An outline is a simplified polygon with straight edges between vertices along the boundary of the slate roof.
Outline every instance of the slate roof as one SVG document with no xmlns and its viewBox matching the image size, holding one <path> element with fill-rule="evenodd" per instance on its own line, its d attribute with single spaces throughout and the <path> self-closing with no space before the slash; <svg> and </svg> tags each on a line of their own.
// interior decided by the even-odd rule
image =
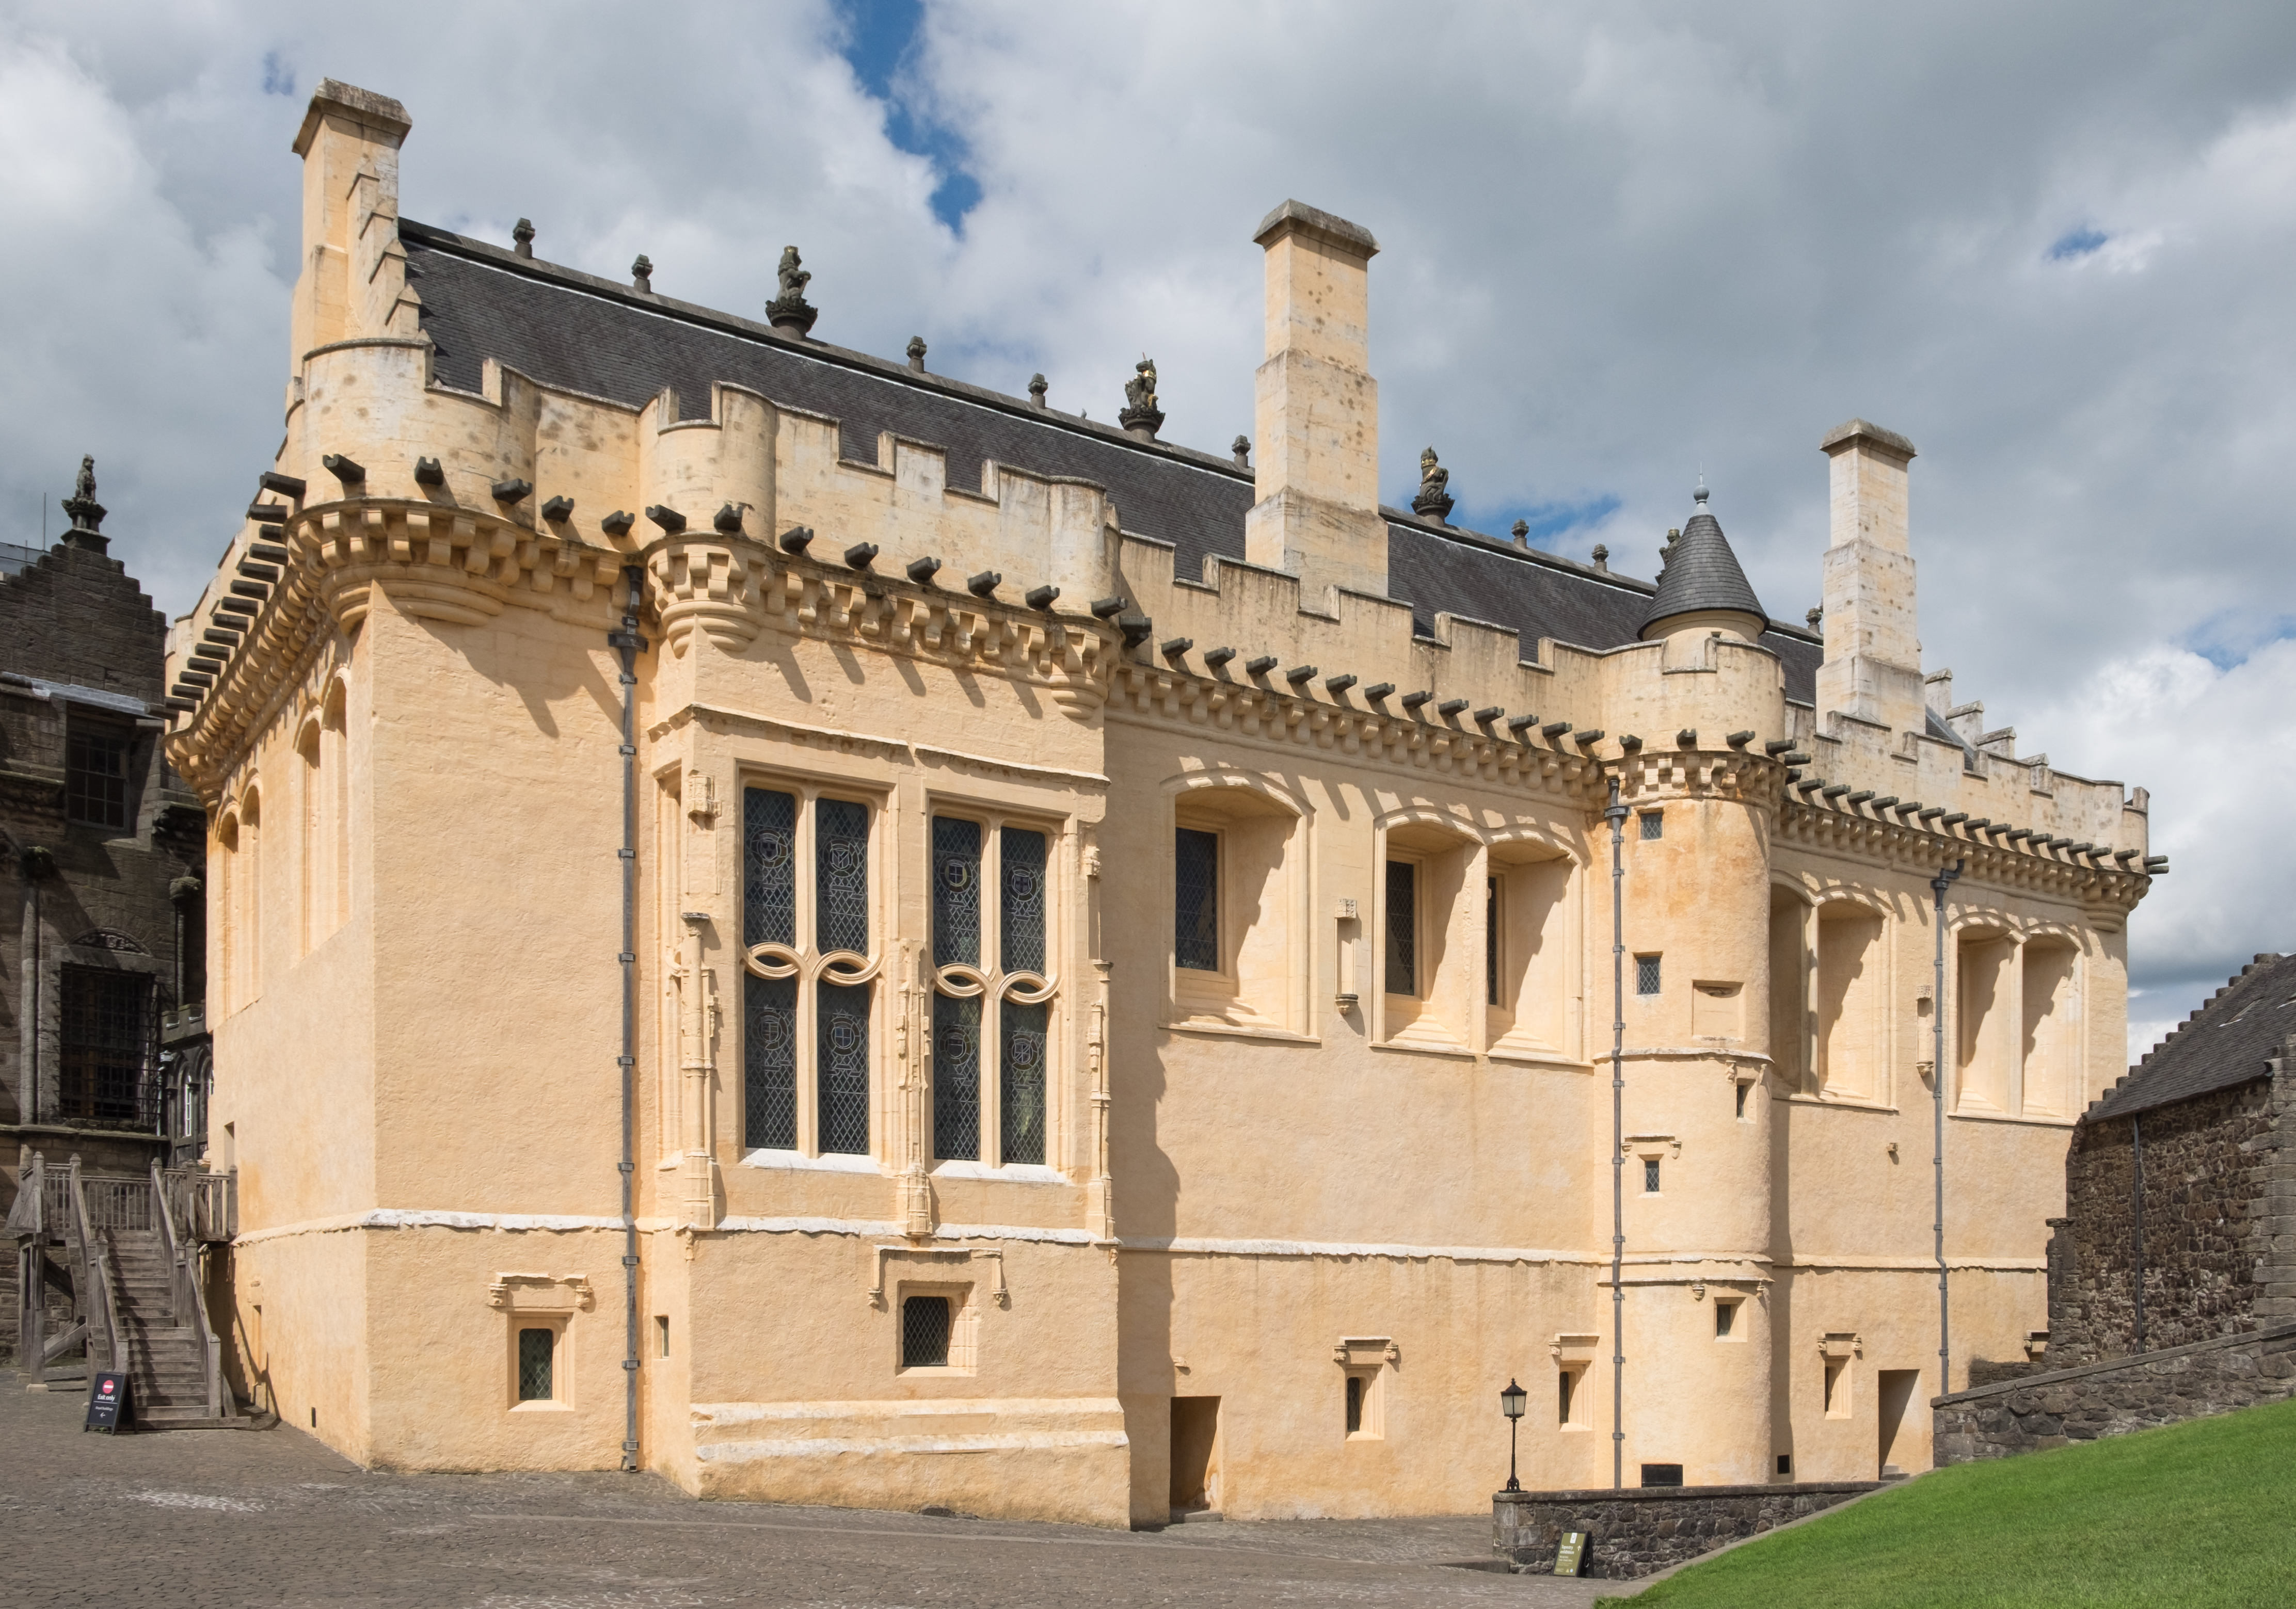
<svg viewBox="0 0 2296 1609">
<path fill-rule="evenodd" d="M 1639 626 L 1644 629 L 1669 618 L 1695 612 L 1727 610 L 1749 614 L 1760 620 L 1768 619 L 1717 520 L 1705 506 L 1705 490 L 1701 486 L 1695 512 L 1669 547 L 1655 595 Z"/>
<path fill-rule="evenodd" d="M 534 259 L 412 221 L 400 223 L 409 276 L 422 302 L 422 326 L 435 343 L 434 377 L 442 384 L 476 393 L 488 356 L 545 383 L 639 407 L 667 386 L 677 391 L 681 418 L 707 418 L 713 380 L 742 384 L 782 404 L 840 420 L 841 456 L 873 464 L 881 430 L 945 448 L 950 486 L 979 491 L 984 459 L 1042 474 L 1079 477 L 1108 488 L 1126 531 L 1172 543 L 1179 577 L 1198 579 L 1207 557 L 1244 558 L 1244 519 L 1254 500 L 1253 475 L 1226 459 L 1173 444 L 1137 441 L 1114 427 L 816 340 L 794 340 L 759 323 Z M 1431 634 L 1434 615 L 1446 612 L 1518 630 L 1528 659 L 1543 635 L 1597 649 L 1634 643 L 1654 589 L 1650 584 L 1389 509 L 1390 595 L 1413 604 L 1416 630 Z M 1784 661 L 1787 697 L 1810 703 L 1823 646 L 1808 632 L 1774 625 L 1760 641 Z M 1750 613 L 1762 612 L 1732 558 L 1728 561 Z"/>
<path fill-rule="evenodd" d="M 2127 1116 L 2259 1079 L 2267 1073 L 2267 1064 L 2296 1033 L 2296 955 L 2262 953 L 2143 1058 L 2135 1068 L 2088 1109 L 2089 1121 Z"/>
</svg>

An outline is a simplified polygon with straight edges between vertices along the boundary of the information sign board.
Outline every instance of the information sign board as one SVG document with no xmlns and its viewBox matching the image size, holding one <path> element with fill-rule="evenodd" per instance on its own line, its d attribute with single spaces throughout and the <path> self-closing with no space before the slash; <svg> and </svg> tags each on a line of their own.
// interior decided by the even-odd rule
<svg viewBox="0 0 2296 1609">
<path fill-rule="evenodd" d="M 1555 1559 L 1553 1572 L 1555 1576 L 1578 1577 L 1582 1572 L 1587 1532 L 1569 1531 L 1564 1534 Z"/>
<path fill-rule="evenodd" d="M 128 1416 L 129 1378 L 125 1372 L 103 1371 L 94 1376 L 84 1429 L 114 1433 Z"/>
</svg>

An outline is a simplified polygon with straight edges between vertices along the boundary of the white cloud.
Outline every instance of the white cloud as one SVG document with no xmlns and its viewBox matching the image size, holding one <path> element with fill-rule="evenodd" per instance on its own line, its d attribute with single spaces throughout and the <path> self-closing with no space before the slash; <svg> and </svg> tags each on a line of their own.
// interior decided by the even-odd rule
<svg viewBox="0 0 2296 1609">
<path fill-rule="evenodd" d="M 783 243 L 804 247 L 825 338 L 892 355 L 922 332 L 937 369 L 1016 392 L 1040 368 L 1056 404 L 1111 418 L 1136 355 L 1158 357 L 1171 437 L 1218 450 L 1249 428 L 1259 334 L 1254 222 L 1292 194 L 1374 230 L 1374 339 L 1388 497 L 1407 494 L 1419 447 L 1437 444 L 1466 511 L 1492 525 L 1550 502 L 1617 508 L 1562 540 L 1644 574 L 1701 466 L 1766 604 L 1792 619 L 1816 600 L 1825 518 L 1821 432 L 1856 412 L 1918 441 L 1914 500 L 1928 657 L 2066 769 L 2152 787 L 2156 836 L 2177 861 L 2132 928 L 2139 1008 L 2168 1018 L 2252 951 L 2286 944 L 2287 883 L 2259 813 L 2198 780 L 2237 761 L 2259 801 L 2296 740 L 2280 631 L 2296 347 L 2284 284 L 2296 249 L 2296 14 L 2284 4 L 1857 8 L 1633 3 L 1516 7 L 1172 3 L 1131 8 L 935 3 L 899 88 L 964 143 L 983 197 L 955 235 L 932 217 L 933 165 L 900 150 L 837 50 L 844 32 L 825 0 L 769 10 L 704 1 L 643 12 L 598 0 L 549 10 L 407 3 L 381 29 L 369 8 L 284 3 L 90 7 L 21 1 L 0 30 L 0 212 L 14 246 L 0 272 L 19 334 L 0 386 L 0 510 L 60 495 L 81 452 L 97 452 L 118 551 L 170 607 L 187 603 L 275 441 L 299 201 L 289 142 L 316 80 L 336 76 L 402 98 L 416 124 L 402 167 L 407 215 L 501 241 L 518 215 L 537 220 L 541 255 L 615 276 L 643 249 L 670 294 L 755 312 Z M 2050 245 L 2087 229 L 2094 249 L 2052 261 Z"/>
</svg>

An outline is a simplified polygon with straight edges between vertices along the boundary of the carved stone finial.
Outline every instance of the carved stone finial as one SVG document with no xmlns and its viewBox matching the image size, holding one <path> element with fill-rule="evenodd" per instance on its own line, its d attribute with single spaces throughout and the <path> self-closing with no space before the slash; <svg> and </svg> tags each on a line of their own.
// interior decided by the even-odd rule
<svg viewBox="0 0 2296 1609">
<path fill-rule="evenodd" d="M 1240 468 L 1250 469 L 1250 457 L 1252 444 L 1250 437 L 1242 435 L 1238 435 L 1232 444 L 1232 453 L 1235 465 Z"/>
<path fill-rule="evenodd" d="M 1049 388 L 1046 376 L 1040 372 L 1032 375 L 1027 389 L 1034 405 L 1040 408 L 1046 406 L 1046 398 Z"/>
<path fill-rule="evenodd" d="M 802 265 L 799 249 L 793 245 L 785 247 L 776 269 L 779 295 L 767 304 L 766 312 L 769 323 L 776 330 L 800 339 L 808 333 L 819 314 L 806 299 L 803 294 L 812 276 Z"/>
<path fill-rule="evenodd" d="M 95 501 L 96 486 L 92 456 L 84 456 L 75 484 L 74 494 L 61 503 L 73 523 L 62 540 L 64 545 L 101 552 L 108 550 L 108 539 L 100 535 L 101 524 L 108 510 Z"/>
<path fill-rule="evenodd" d="M 1127 405 L 1119 412 L 1119 424 L 1129 434 L 1144 440 L 1154 440 L 1166 416 L 1157 407 L 1158 376 L 1154 362 L 1144 355 L 1136 365 L 1136 376 L 1125 385 Z"/>
<path fill-rule="evenodd" d="M 924 361 L 928 350 L 927 344 L 921 336 L 912 336 L 906 348 L 909 369 L 913 372 L 922 373 L 926 372 Z"/>
<path fill-rule="evenodd" d="M 535 229 L 530 220 L 521 216 L 517 221 L 512 232 L 515 254 L 521 257 L 529 258 L 533 257 L 532 243 L 536 234 Z"/>
<path fill-rule="evenodd" d="M 1815 633 L 1822 634 L 1822 625 L 1824 611 L 1822 606 L 1813 608 L 1807 612 L 1806 618 L 1809 629 Z"/>
<path fill-rule="evenodd" d="M 1595 568 L 1599 571 L 1607 572 L 1610 553 L 1606 544 L 1596 543 L 1592 550 L 1592 560 Z"/>
<path fill-rule="evenodd" d="M 633 288 L 641 291 L 652 292 L 651 279 L 652 265 L 648 256 L 641 253 L 632 263 Z"/>
<path fill-rule="evenodd" d="M 1413 510 L 1439 525 L 1444 523 L 1456 501 L 1447 494 L 1448 471 L 1440 466 L 1435 449 L 1431 445 L 1421 455 L 1422 479 L 1420 488 L 1412 503 Z"/>
<path fill-rule="evenodd" d="M 1529 528 L 1527 520 L 1519 518 L 1512 526 L 1511 532 L 1517 546 L 1527 548 Z"/>
</svg>

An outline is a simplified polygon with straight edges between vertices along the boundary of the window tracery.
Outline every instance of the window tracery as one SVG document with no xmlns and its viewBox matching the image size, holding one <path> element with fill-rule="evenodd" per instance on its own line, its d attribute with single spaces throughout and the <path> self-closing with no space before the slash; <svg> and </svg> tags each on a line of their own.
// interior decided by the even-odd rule
<svg viewBox="0 0 2296 1609">
<path fill-rule="evenodd" d="M 937 814 L 931 821 L 933 989 L 933 1156 L 939 1160 L 976 1161 L 994 1166 L 1046 1162 L 1050 1025 L 1058 982 L 1048 971 L 1048 837 L 1043 830 L 998 821 Z"/>
</svg>

